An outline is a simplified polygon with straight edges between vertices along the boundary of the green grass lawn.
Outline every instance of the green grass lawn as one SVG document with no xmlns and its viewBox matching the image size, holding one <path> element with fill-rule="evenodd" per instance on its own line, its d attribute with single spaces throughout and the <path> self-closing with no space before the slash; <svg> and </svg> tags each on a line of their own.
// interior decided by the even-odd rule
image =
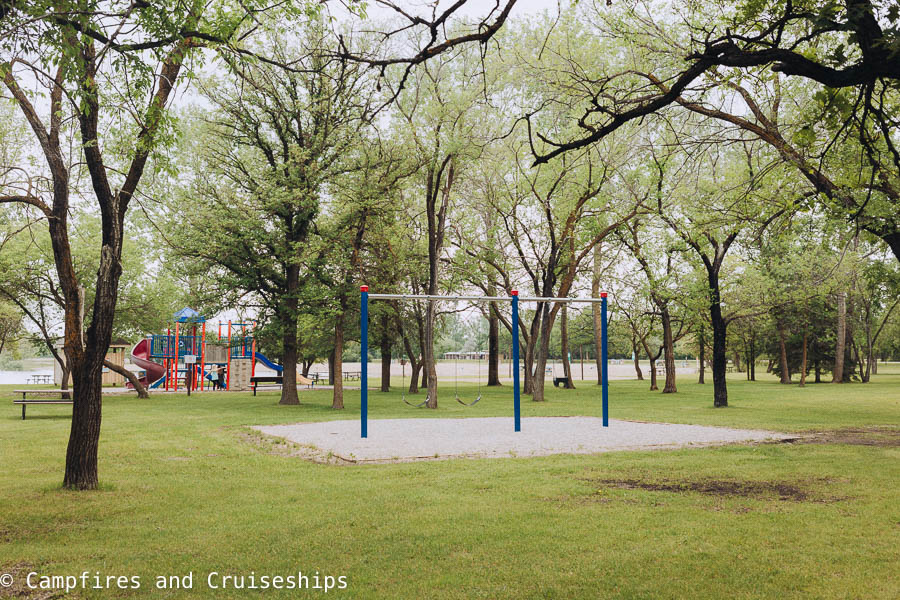
<svg viewBox="0 0 900 600">
<path fill-rule="evenodd" d="M 676 396 L 647 392 L 648 382 L 611 382 L 610 401 L 612 418 L 758 428 L 803 432 L 854 429 L 858 432 L 809 444 L 777 444 L 520 459 L 455 460 L 383 465 L 341 466 L 314 464 L 288 455 L 280 445 L 247 433 L 245 425 L 359 417 L 359 392 L 346 392 L 346 411 L 330 410 L 330 390 L 302 391 L 300 407 L 277 406 L 278 394 L 203 393 L 190 396 L 158 394 L 143 402 L 133 397 L 105 397 L 100 456 L 102 490 L 81 494 L 60 490 L 71 406 L 30 407 L 26 422 L 11 402 L 13 385 L 0 388 L 6 407 L 0 411 L 0 573 L 15 574 L 14 588 L 0 588 L 0 598 L 22 592 L 25 574 L 77 575 L 83 572 L 140 577 L 141 590 L 78 590 L 66 597 L 240 598 L 253 593 L 275 598 L 331 596 L 353 598 L 900 598 L 900 442 L 900 374 L 882 371 L 870 384 L 783 386 L 770 379 L 749 384 L 738 374 L 729 376 L 730 408 L 712 409 L 711 388 L 681 379 Z M 483 391 L 484 400 L 469 409 L 454 402 L 452 382 L 446 382 L 438 411 L 405 407 L 398 393 L 370 393 L 370 418 L 494 416 L 511 414 L 511 386 Z M 297 572 L 346 577 L 346 590 L 209 590 L 207 574 L 286 576 Z M 600 415 L 599 388 L 585 381 L 575 392 L 548 388 L 548 403 L 523 402 L 523 415 Z M 193 590 L 166 592 L 154 590 L 156 575 L 184 575 L 193 571 Z M 460 386 L 460 395 L 471 401 L 477 388 Z"/>
</svg>

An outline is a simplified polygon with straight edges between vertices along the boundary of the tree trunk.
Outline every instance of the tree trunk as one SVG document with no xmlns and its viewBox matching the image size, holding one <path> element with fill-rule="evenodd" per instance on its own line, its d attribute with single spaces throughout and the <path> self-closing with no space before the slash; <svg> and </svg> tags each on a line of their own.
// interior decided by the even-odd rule
<svg viewBox="0 0 900 600">
<path fill-rule="evenodd" d="M 601 307 L 596 303 L 592 303 L 593 330 L 595 343 L 595 357 L 597 376 L 597 386 L 602 385 L 602 371 L 604 367 L 600 353 L 602 339 L 602 318 Z M 593 250 L 593 264 L 591 290 L 593 299 L 600 295 L 600 276 L 601 244 L 596 244 Z M 639 379 L 643 378 L 638 365 L 636 369 Z"/>
<path fill-rule="evenodd" d="M 671 318 L 668 308 L 665 304 L 661 311 L 661 315 L 663 330 L 664 354 L 665 378 L 665 383 L 663 393 L 677 393 L 676 380 L 676 369 L 674 355 L 674 343 L 672 331 Z"/>
<path fill-rule="evenodd" d="M 780 319 L 776 319 L 776 326 L 779 338 L 779 349 L 780 371 L 781 369 L 780 380 L 781 384 L 791 384 L 791 375 L 788 368 L 788 363 L 786 347 L 784 324 Z"/>
<path fill-rule="evenodd" d="M 821 367 L 820 362 L 818 359 L 814 361 L 814 383 L 821 383 Z"/>
<path fill-rule="evenodd" d="M 544 302 L 539 304 L 537 310 L 542 314 L 541 321 L 539 341 L 536 353 L 536 357 L 534 369 L 534 377 L 532 393 L 532 400 L 535 402 L 541 402 L 545 400 L 544 390 L 545 388 L 545 374 L 549 352 L 550 337 L 552 329 L 552 325 L 549 314 L 550 310 L 549 303 Z"/>
<path fill-rule="evenodd" d="M 749 346 L 747 346 L 744 356 L 747 367 L 746 370 L 746 379 L 749 383 L 750 379 L 750 360 L 751 362 Z"/>
<path fill-rule="evenodd" d="M 342 307 L 335 320 L 335 332 L 333 370 L 333 395 L 332 408 L 335 410 L 340 410 L 344 408 L 343 399 L 343 386 L 342 361 L 344 338 L 344 307 L 346 300 L 342 296 L 341 301 Z M 367 360 L 367 357 L 361 356 L 361 361 Z"/>
<path fill-rule="evenodd" d="M 60 390 L 68 390 L 69 388 L 70 370 L 67 366 L 61 369 L 61 381 Z M 67 393 L 61 395 L 61 399 L 71 399 L 71 394 Z"/>
<path fill-rule="evenodd" d="M 403 322 L 400 313 L 399 304 L 395 302 L 394 304 L 396 324 L 401 337 L 410 366 L 410 384 L 408 389 L 408 393 L 416 395 L 419 391 L 419 375 L 421 367 L 421 363 L 413 349 L 411 341 Z M 424 335 L 424 329 L 418 319 L 418 311 L 416 311 L 416 315 L 417 332 L 421 341 Z"/>
<path fill-rule="evenodd" d="M 488 355 L 488 371 L 487 386 L 501 386 L 499 375 L 500 367 L 499 336 L 499 329 L 500 323 L 495 303 L 490 303 L 488 315 L 489 333 L 488 340 L 489 344 Z"/>
<path fill-rule="evenodd" d="M 410 361 L 410 383 L 408 389 L 408 393 L 413 394 L 419 394 L 419 379 L 421 368 L 421 363 Z"/>
<path fill-rule="evenodd" d="M 851 340 L 850 345 L 851 348 L 856 360 L 855 361 L 859 371 L 860 381 L 865 384 L 867 381 L 865 376 L 863 360 L 857 344 Z"/>
<path fill-rule="evenodd" d="M 750 357 L 748 363 L 748 369 L 750 381 L 755 381 L 756 352 L 755 345 L 755 335 L 751 335 L 750 344 Z"/>
<path fill-rule="evenodd" d="M 804 329 L 802 343 L 801 363 L 800 370 L 800 379 L 799 386 L 804 387 L 806 382 L 807 370 L 807 363 L 808 353 L 807 349 L 808 343 L 808 334 L 805 326 Z"/>
<path fill-rule="evenodd" d="M 328 384 L 333 386 L 334 382 L 335 358 L 335 353 L 333 348 L 329 353 L 328 360 Z"/>
<path fill-rule="evenodd" d="M 381 316 L 381 373 L 381 392 L 389 392 L 391 384 L 391 376 L 392 346 L 389 331 L 389 315 L 386 313 Z"/>
<path fill-rule="evenodd" d="M 76 489 L 95 489 L 99 483 L 97 459 L 101 420 L 102 375 L 101 362 L 97 362 L 95 368 L 89 361 L 85 360 L 72 370 L 74 399 L 72 421 L 69 441 L 67 449 L 64 487 Z"/>
<path fill-rule="evenodd" d="M 536 309 L 530 326 L 529 335 L 522 346 L 524 349 L 523 355 L 524 369 L 524 380 L 522 393 L 529 394 L 533 394 L 534 384 L 536 374 L 535 367 L 535 363 L 537 351 L 537 346 L 540 341 L 540 335 L 543 311 Z"/>
<path fill-rule="evenodd" d="M 299 265 L 289 264 L 286 270 L 286 293 L 277 312 L 282 330 L 283 355 L 282 360 L 283 372 L 283 382 L 279 405 L 299 405 L 299 399 L 297 390 L 296 369 L 298 362 L 298 348 L 297 331 L 298 315 Z"/>
<path fill-rule="evenodd" d="M 575 389 L 574 381 L 569 356 L 569 346 L 567 320 L 567 305 L 563 304 L 561 311 L 561 347 L 564 375 L 566 379 L 565 389 Z"/>
<path fill-rule="evenodd" d="M 706 346 L 705 335 L 705 329 L 701 326 L 699 337 L 699 354 L 698 358 L 699 364 L 699 373 L 698 384 L 705 384 L 705 369 L 706 365 L 705 350 Z"/>
<path fill-rule="evenodd" d="M 720 300 L 720 293 L 718 275 L 717 271 L 707 269 L 710 293 L 710 313 L 713 332 L 713 363 L 712 367 L 714 388 L 714 407 L 724 407 L 728 406 L 727 395 L 726 371 L 727 361 L 726 351 L 727 333 L 727 324 L 722 314 Z"/>
<path fill-rule="evenodd" d="M 633 360 L 637 380 L 641 381 L 644 379 L 642 371 L 640 367 L 639 351 L 637 345 L 637 341 L 633 336 L 632 340 Z"/>
<path fill-rule="evenodd" d="M 138 398 L 145 399 L 150 398 L 146 388 L 135 374 L 129 370 L 119 365 L 104 359 L 103 365 L 112 371 L 125 377 L 134 387 L 138 394 Z"/>
<path fill-rule="evenodd" d="M 658 391 L 656 362 L 662 353 L 663 349 L 661 347 L 655 355 L 651 352 L 650 348 L 646 341 L 642 340 L 642 344 L 646 354 L 647 354 L 650 365 L 650 391 Z"/>
<path fill-rule="evenodd" d="M 437 409 L 437 385 L 438 381 L 436 371 L 436 365 L 434 351 L 434 328 L 436 317 L 436 305 L 434 301 L 430 301 L 426 307 L 425 326 L 425 337 L 423 351 L 423 357 L 424 367 L 427 379 L 426 383 L 427 387 L 427 407 L 433 409 Z"/>
<path fill-rule="evenodd" d="M 436 295 L 438 291 L 440 272 L 440 261 L 443 245 L 447 212 L 449 208 L 451 190 L 454 184 L 456 167 L 453 154 L 448 154 L 439 165 L 432 162 L 428 169 L 425 194 L 428 238 L 428 257 L 429 275 L 427 287 L 427 295 Z M 433 300 L 426 304 L 424 340 L 422 351 L 427 389 L 426 407 L 436 409 L 438 405 L 437 388 L 438 382 L 434 349 L 434 329 L 436 321 L 437 306 Z M 446 178 L 441 186 L 445 168 Z"/>
<path fill-rule="evenodd" d="M 844 292 L 839 292 L 837 296 L 837 308 L 838 312 L 837 331 L 837 336 L 835 348 L 835 356 L 832 383 L 843 383 L 845 347 L 847 325 L 846 312 L 846 296 Z"/>
<path fill-rule="evenodd" d="M 743 372 L 743 369 L 740 360 L 740 354 L 737 350 L 734 353 L 734 368 L 735 372 L 739 373 Z"/>
<path fill-rule="evenodd" d="M 873 354 L 872 318 L 871 309 L 867 304 L 866 310 L 865 327 L 866 342 L 865 351 L 865 368 L 863 380 L 864 383 L 868 383 L 872 372 Z"/>
</svg>

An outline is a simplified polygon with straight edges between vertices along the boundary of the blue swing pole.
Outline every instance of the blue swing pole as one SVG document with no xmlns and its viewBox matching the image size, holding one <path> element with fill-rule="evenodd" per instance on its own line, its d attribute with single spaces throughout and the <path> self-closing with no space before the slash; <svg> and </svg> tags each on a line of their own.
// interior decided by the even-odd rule
<svg viewBox="0 0 900 600">
<path fill-rule="evenodd" d="M 601 353 L 602 375 L 602 415 L 603 427 L 608 427 L 608 358 L 607 335 L 607 292 L 601 292 Z"/>
<path fill-rule="evenodd" d="M 361 438 L 367 438 L 367 411 L 368 407 L 367 388 L 368 324 L 368 286 L 364 285 L 360 287 L 361 297 L 361 376 Z"/>
<path fill-rule="evenodd" d="M 517 290 L 511 290 L 512 308 L 512 322 L 513 343 L 512 350 L 513 372 L 514 398 L 514 432 L 521 432 L 520 399 L 519 353 L 519 314 L 518 305 L 519 299 Z"/>
</svg>

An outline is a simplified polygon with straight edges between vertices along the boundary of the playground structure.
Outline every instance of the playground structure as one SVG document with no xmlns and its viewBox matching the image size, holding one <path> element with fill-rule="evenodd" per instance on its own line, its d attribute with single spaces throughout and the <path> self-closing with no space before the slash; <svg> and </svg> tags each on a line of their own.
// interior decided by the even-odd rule
<svg viewBox="0 0 900 600">
<path fill-rule="evenodd" d="M 370 300 L 403 300 L 414 299 L 434 301 L 507 302 L 511 302 L 513 340 L 512 352 L 514 432 L 521 432 L 521 409 L 519 355 L 519 302 L 558 303 L 599 303 L 601 307 L 601 346 L 600 353 L 602 368 L 601 378 L 602 412 L 602 427 L 608 427 L 608 395 L 607 292 L 602 292 L 600 298 L 519 297 L 517 290 L 510 290 L 510 296 L 452 296 L 396 294 L 370 294 L 368 286 L 364 285 L 360 287 L 361 299 L 361 311 L 360 315 L 361 331 L 361 438 L 368 437 L 368 388 L 367 384 L 368 360 L 368 305 Z M 469 405 L 475 404 L 480 398 L 479 392 L 479 399 Z"/>
<path fill-rule="evenodd" d="M 162 388 L 168 391 L 201 391 L 218 388 L 219 369 L 224 369 L 223 389 L 242 391 L 251 389 L 250 382 L 255 373 L 257 361 L 280 374 L 283 368 L 257 351 L 253 331 L 256 323 L 219 322 L 214 340 L 207 337 L 207 319 L 192 308 L 184 308 L 173 315 L 173 326 L 163 334 L 149 336 L 139 342 L 132 351 L 132 361 L 147 373 L 140 381 L 150 388 Z"/>
</svg>

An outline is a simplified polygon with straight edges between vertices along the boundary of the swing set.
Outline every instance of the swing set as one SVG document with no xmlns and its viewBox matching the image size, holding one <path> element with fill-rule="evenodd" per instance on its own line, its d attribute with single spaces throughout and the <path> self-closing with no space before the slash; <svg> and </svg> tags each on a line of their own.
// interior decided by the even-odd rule
<svg viewBox="0 0 900 600">
<path fill-rule="evenodd" d="M 608 371 L 607 342 L 607 292 L 602 292 L 600 298 L 519 297 L 517 289 L 510 291 L 510 296 L 452 296 L 430 295 L 388 294 L 375 294 L 369 292 L 369 286 L 360 286 L 361 301 L 361 438 L 367 438 L 368 405 L 368 305 L 371 300 L 412 300 L 490 302 L 510 302 L 512 310 L 512 331 L 513 335 L 512 354 L 514 431 L 521 432 L 521 411 L 519 357 L 519 302 L 554 303 L 599 303 L 601 307 L 601 351 L 602 375 L 601 379 L 602 409 L 602 427 L 608 427 Z M 465 406 L 472 406 L 481 400 L 481 377 L 479 357 L 478 394 L 475 400 L 468 404 L 459 397 L 458 388 L 458 356 L 455 366 L 456 379 L 454 388 L 456 400 Z M 410 403 L 406 398 L 404 370 L 402 401 L 410 406 L 419 408 L 427 404 L 429 397 L 419 404 Z"/>
<path fill-rule="evenodd" d="M 481 373 L 482 351 L 477 352 L 477 363 L 478 367 L 477 376 L 477 397 L 472 401 L 467 403 L 460 398 L 459 393 L 459 366 L 460 352 L 453 352 L 454 366 L 454 393 L 456 401 L 463 406 L 470 407 L 478 403 L 482 399 L 481 386 Z M 403 402 L 409 406 L 416 408 L 420 408 L 424 406 L 428 403 L 430 396 L 426 393 L 425 400 L 418 404 L 411 403 L 406 398 L 405 369 L 402 370 L 401 383 L 401 398 Z M 405 361 L 402 364 L 405 368 Z"/>
</svg>

